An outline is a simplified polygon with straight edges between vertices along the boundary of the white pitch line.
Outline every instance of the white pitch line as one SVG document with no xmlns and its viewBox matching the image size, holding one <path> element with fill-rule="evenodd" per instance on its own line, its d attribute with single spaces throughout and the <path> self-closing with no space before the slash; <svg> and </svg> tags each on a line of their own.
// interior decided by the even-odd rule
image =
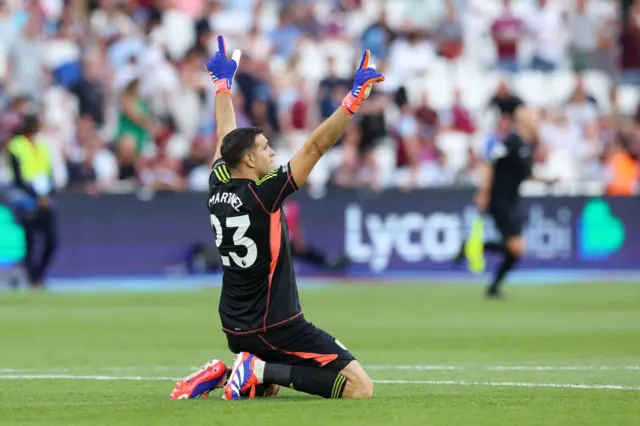
<svg viewBox="0 0 640 426">
<path fill-rule="evenodd" d="M 374 383 L 385 384 L 416 384 L 439 385 L 472 386 L 490 386 L 513 387 L 544 388 L 558 388 L 581 389 L 604 389 L 640 391 L 640 387 L 635 386 L 615 385 L 609 384 L 603 385 L 581 384 L 567 384 L 545 383 L 515 382 L 496 382 L 474 381 L 439 381 L 385 380 L 374 380 Z"/>
<path fill-rule="evenodd" d="M 640 370 L 640 366 L 487 366 L 486 369 L 489 370 L 521 371 L 595 371 L 599 370 L 603 371 L 622 370 Z"/>
<path fill-rule="evenodd" d="M 468 366 L 442 365 L 373 365 L 364 365 L 365 370 L 378 371 L 458 371 L 462 370 L 473 371 L 481 370 L 494 371 L 640 371 L 640 366 L 635 365 L 617 366 L 589 366 L 585 365 L 563 366 L 534 366 L 518 365 Z M 172 371 L 186 371 L 197 370 L 201 366 L 124 366 L 116 367 L 98 367 L 99 371 L 111 372 L 144 371 L 149 372 Z M 46 374 L 80 372 L 88 370 L 96 371 L 96 367 L 80 367 L 76 368 L 55 368 L 46 370 Z M 34 369 L 0 368 L 0 373 L 38 373 L 40 370 Z"/>
<path fill-rule="evenodd" d="M 363 368 L 370 370 L 392 371 L 399 370 L 447 371 L 452 370 L 475 370 L 480 369 L 492 371 L 500 370 L 509 371 L 595 371 L 600 370 L 604 371 L 623 370 L 636 370 L 640 371 L 640 366 L 519 366 L 521 365 L 510 366 L 504 365 L 468 367 L 448 365 L 368 365 Z"/>
<path fill-rule="evenodd" d="M 394 371 L 392 370 L 414 370 L 435 371 L 439 371 L 462 370 L 466 368 L 461 366 L 445 365 L 366 365 L 363 367 L 367 370 Z"/>
<path fill-rule="evenodd" d="M 555 388 L 584 389 L 603 390 L 607 389 L 614 390 L 625 390 L 640 391 L 640 387 L 609 384 L 599 385 L 593 384 L 571 384 L 549 383 L 513 382 L 462 381 L 440 381 L 406 380 L 374 380 L 374 383 L 396 385 L 394 384 L 435 385 L 472 386 L 488 386 L 542 388 Z M 0 380 L 16 380 L 47 379 L 52 380 L 56 379 L 73 380 L 118 381 L 175 381 L 180 379 L 175 377 L 149 376 L 115 376 L 93 375 L 56 375 L 33 374 L 29 375 L 0 375 Z"/>
<path fill-rule="evenodd" d="M 117 376 L 95 375 L 64 375 L 42 374 L 23 374 L 17 375 L 0 375 L 0 380 L 25 379 L 25 380 L 40 379 L 48 379 L 53 380 L 57 379 L 76 380 L 115 381 L 176 381 L 181 378 L 175 377 L 151 376 Z"/>
</svg>

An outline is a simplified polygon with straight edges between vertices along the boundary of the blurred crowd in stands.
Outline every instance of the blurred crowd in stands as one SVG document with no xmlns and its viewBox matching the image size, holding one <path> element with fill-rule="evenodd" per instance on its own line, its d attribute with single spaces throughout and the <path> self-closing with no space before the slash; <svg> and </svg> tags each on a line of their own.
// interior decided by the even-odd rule
<svg viewBox="0 0 640 426">
<path fill-rule="evenodd" d="M 215 148 L 214 91 L 204 65 L 216 49 L 215 35 L 225 35 L 228 48 L 241 48 L 243 56 L 233 89 L 238 126 L 254 125 L 263 128 L 283 163 L 306 139 L 317 124 L 335 110 L 351 86 L 351 78 L 362 49 L 370 48 L 374 62 L 388 77 L 371 95 L 336 148 L 329 151 L 309 181 L 310 190 L 320 197 L 329 185 L 404 189 L 476 183 L 479 167 L 491 146 L 499 142 L 511 129 L 513 111 L 523 102 L 540 108 L 543 116 L 535 159 L 538 173 L 559 180 L 558 192 L 636 194 L 640 148 L 640 1 L 594 0 L 103 0 L 0 0 L 0 144 L 20 130 L 20 115 L 33 110 L 41 116 L 41 136 L 53 148 L 55 186 L 94 193 L 130 191 L 139 188 L 174 191 L 207 189 L 211 158 Z"/>
</svg>

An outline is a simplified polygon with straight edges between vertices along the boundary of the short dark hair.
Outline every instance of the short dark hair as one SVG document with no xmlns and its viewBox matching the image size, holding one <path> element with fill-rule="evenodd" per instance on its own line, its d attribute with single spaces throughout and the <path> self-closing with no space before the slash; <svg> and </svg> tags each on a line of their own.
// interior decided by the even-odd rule
<svg viewBox="0 0 640 426">
<path fill-rule="evenodd" d="M 32 135 L 38 132 L 40 127 L 40 122 L 38 116 L 35 114 L 27 114 L 25 117 L 24 115 L 21 131 L 20 133 L 24 135 Z"/>
<path fill-rule="evenodd" d="M 228 168 L 232 169 L 237 169 L 245 155 L 248 151 L 254 148 L 255 144 L 255 140 L 257 136 L 263 134 L 263 130 L 255 127 L 244 127 L 235 129 L 230 132 L 223 138 L 221 150 L 221 155 Z"/>
</svg>

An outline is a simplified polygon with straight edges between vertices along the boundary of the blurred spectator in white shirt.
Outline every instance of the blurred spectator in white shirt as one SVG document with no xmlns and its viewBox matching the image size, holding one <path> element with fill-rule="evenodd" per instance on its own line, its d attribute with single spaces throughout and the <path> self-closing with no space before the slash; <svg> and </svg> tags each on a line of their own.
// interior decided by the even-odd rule
<svg viewBox="0 0 640 426">
<path fill-rule="evenodd" d="M 571 122 L 581 127 L 594 124 L 596 123 L 599 113 L 598 103 L 594 97 L 587 92 L 585 85 L 583 76 L 581 74 L 576 81 L 576 86 L 567 105 L 566 104 L 565 111 L 567 116 Z"/>
<path fill-rule="evenodd" d="M 394 81 L 404 81 L 409 78 L 425 76 L 431 65 L 436 57 L 436 52 L 432 42 L 426 39 L 423 33 L 419 31 L 412 31 L 407 38 L 396 38 L 390 48 L 390 59 L 389 57 L 390 68 L 387 73 L 393 76 Z"/>
<path fill-rule="evenodd" d="M 118 177 L 118 165 L 114 154 L 106 148 L 106 144 L 98 135 L 93 121 L 89 115 L 78 120 L 76 137 L 72 144 L 67 147 L 65 154 L 67 160 L 69 181 L 69 187 L 79 187 L 89 192 L 109 191 L 115 187 Z"/>
<path fill-rule="evenodd" d="M 577 182 L 581 176 L 581 167 L 583 158 L 587 156 L 588 152 L 582 138 L 581 129 L 578 125 L 574 124 L 561 109 L 555 112 L 554 116 L 550 122 L 540 130 L 540 139 L 547 155 L 546 164 L 544 168 L 546 177 L 567 182 Z"/>
<path fill-rule="evenodd" d="M 41 100 L 44 92 L 44 85 L 45 63 L 47 51 L 47 43 L 43 36 L 41 24 L 37 16 L 33 15 L 28 18 L 25 26 L 13 45 L 10 55 L 9 68 L 9 79 L 8 88 L 11 93 L 17 95 L 26 95 L 35 100 Z"/>
<path fill-rule="evenodd" d="M 544 72 L 551 72 L 556 70 L 565 53 L 568 37 L 567 23 L 562 9 L 557 5 L 549 0 L 538 0 L 539 9 L 532 12 L 527 22 L 528 28 L 533 36 L 534 46 L 534 53 L 531 65 L 532 69 Z"/>
</svg>

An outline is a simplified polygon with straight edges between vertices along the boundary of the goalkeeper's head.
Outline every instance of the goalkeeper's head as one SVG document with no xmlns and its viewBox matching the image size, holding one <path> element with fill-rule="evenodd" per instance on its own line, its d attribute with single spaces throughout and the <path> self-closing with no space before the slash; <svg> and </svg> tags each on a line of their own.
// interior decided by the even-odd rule
<svg viewBox="0 0 640 426">
<path fill-rule="evenodd" d="M 262 178 L 274 168 L 273 161 L 275 154 L 262 130 L 255 127 L 245 127 L 232 130 L 223 138 L 221 150 L 221 155 L 233 175 L 234 171 L 240 175 L 258 178 Z"/>
</svg>

